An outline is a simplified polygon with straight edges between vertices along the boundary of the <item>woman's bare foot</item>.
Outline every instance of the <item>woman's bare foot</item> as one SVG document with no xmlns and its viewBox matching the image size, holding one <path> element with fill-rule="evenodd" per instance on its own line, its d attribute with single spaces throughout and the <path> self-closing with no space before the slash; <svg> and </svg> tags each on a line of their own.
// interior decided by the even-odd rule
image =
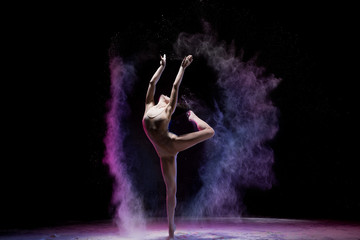
<svg viewBox="0 0 360 240">
<path fill-rule="evenodd" d="M 173 224 L 169 226 L 169 235 L 168 240 L 171 240 L 175 239 L 174 234 L 174 233 L 176 229 L 176 225 L 174 224 Z"/>
<path fill-rule="evenodd" d="M 195 115 L 193 111 L 192 110 L 188 110 L 187 113 L 186 113 L 189 120 L 190 121 L 194 121 L 194 115 Z"/>
<path fill-rule="evenodd" d="M 208 125 L 202 120 L 191 110 L 187 111 L 188 120 L 196 124 L 196 125 L 198 129 L 198 130 L 202 130 L 206 128 Z"/>
</svg>

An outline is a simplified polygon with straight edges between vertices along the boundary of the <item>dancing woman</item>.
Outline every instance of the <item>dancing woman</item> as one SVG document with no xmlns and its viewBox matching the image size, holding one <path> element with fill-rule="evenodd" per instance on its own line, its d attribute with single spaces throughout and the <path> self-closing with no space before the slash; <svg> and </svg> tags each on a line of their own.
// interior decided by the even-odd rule
<svg viewBox="0 0 360 240">
<path fill-rule="evenodd" d="M 188 119 L 197 125 L 198 131 L 193 132 L 182 135 L 177 135 L 168 131 L 168 127 L 172 116 L 174 112 L 177 104 L 179 88 L 186 68 L 190 65 L 193 60 L 192 55 L 186 56 L 182 61 L 177 75 L 173 84 L 170 97 L 162 94 L 157 104 L 155 104 L 154 97 L 157 82 L 159 81 L 160 77 L 166 66 L 166 55 L 160 57 L 160 66 L 154 74 L 149 83 L 145 101 L 145 110 L 143 118 L 143 125 L 145 133 L 153 145 L 161 161 L 161 168 L 163 177 L 166 187 L 166 196 L 167 212 L 169 231 L 169 240 L 174 238 L 175 225 L 174 220 L 176 201 L 176 192 L 177 166 L 176 159 L 179 152 L 184 150 L 210 138 L 215 134 L 214 130 L 206 122 L 201 119 L 191 110 L 187 112 Z"/>
</svg>

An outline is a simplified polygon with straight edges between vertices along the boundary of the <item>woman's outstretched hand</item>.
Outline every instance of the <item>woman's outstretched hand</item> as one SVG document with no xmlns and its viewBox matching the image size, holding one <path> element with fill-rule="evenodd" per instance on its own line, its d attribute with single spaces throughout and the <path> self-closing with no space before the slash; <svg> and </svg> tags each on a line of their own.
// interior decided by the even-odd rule
<svg viewBox="0 0 360 240">
<path fill-rule="evenodd" d="M 189 55 L 185 57 L 184 58 L 181 64 L 182 67 L 185 68 L 189 66 L 193 60 L 193 59 L 192 55 Z"/>
<path fill-rule="evenodd" d="M 164 67 L 166 66 L 166 54 L 163 55 L 165 56 L 161 56 L 160 54 L 161 61 L 160 59 L 160 65 Z"/>
</svg>

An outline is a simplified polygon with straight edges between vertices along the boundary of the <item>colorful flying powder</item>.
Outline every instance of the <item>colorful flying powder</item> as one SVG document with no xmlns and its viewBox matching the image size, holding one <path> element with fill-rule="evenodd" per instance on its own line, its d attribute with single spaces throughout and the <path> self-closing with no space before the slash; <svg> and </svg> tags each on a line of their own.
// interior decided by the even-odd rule
<svg viewBox="0 0 360 240">
<path fill-rule="evenodd" d="M 210 68 L 214 69 L 217 74 L 217 84 L 222 93 L 222 100 L 215 103 L 215 110 L 206 109 L 203 104 L 192 103 L 195 112 L 199 111 L 206 112 L 206 121 L 215 128 L 216 134 L 212 139 L 205 142 L 206 155 L 207 157 L 203 166 L 200 171 L 200 175 L 203 185 L 192 201 L 188 205 L 185 215 L 198 216 L 229 216 L 241 214 L 243 207 L 239 190 L 249 187 L 256 187 L 262 189 L 270 189 L 274 181 L 272 169 L 273 159 L 273 150 L 265 144 L 276 135 L 278 128 L 278 110 L 272 103 L 269 94 L 281 80 L 271 75 L 267 75 L 265 69 L 256 65 L 253 59 L 244 63 L 240 57 L 235 56 L 235 50 L 233 46 L 228 46 L 224 43 L 219 43 L 209 29 L 206 34 L 192 34 L 181 33 L 173 47 L 178 55 L 192 54 L 196 57 L 205 57 Z"/>
<path fill-rule="evenodd" d="M 272 167 L 274 159 L 272 149 L 267 144 L 275 135 L 278 130 L 278 109 L 272 104 L 269 94 L 279 83 L 280 79 L 266 73 L 265 69 L 256 65 L 254 59 L 244 63 L 241 57 L 235 55 L 235 48 L 222 42 L 218 42 L 210 30 L 203 34 L 191 34 L 181 33 L 174 45 L 175 55 L 182 56 L 189 54 L 206 59 L 209 67 L 215 71 L 217 79 L 216 84 L 222 99 L 217 101 L 211 109 L 200 100 L 191 101 L 190 105 L 196 113 L 201 112 L 201 117 L 215 129 L 216 133 L 213 138 L 204 142 L 205 150 L 203 154 L 205 157 L 203 165 L 199 172 L 202 182 L 202 186 L 192 200 L 182 205 L 187 207 L 178 210 L 177 214 L 192 216 L 232 216 L 241 214 L 243 209 L 241 191 L 250 187 L 265 189 L 271 188 L 274 181 Z M 130 163 L 135 166 L 142 166 L 146 163 L 138 159 L 139 155 L 129 154 L 130 149 L 125 149 L 123 141 L 139 137 L 133 136 L 129 132 L 137 132 L 129 126 L 125 127 L 125 122 L 129 120 L 131 112 L 127 98 L 133 91 L 133 85 L 136 78 L 134 65 L 124 63 L 120 57 L 114 57 L 111 61 L 110 67 L 111 73 L 111 96 L 107 118 L 107 131 L 105 140 L 106 150 L 104 161 L 109 167 L 110 174 L 114 177 L 114 189 L 112 202 L 116 208 L 115 219 L 121 227 L 129 231 L 135 228 L 137 233 L 145 224 L 142 202 L 141 198 L 144 194 L 139 195 L 135 183 L 141 173 L 137 171 L 130 175 L 129 167 L 126 163 Z M 150 193 L 157 192 L 155 184 L 146 185 L 153 188 Z"/>
<path fill-rule="evenodd" d="M 113 178 L 113 190 L 112 203 L 116 210 L 114 219 L 122 231 L 126 231 L 130 234 L 139 233 L 145 229 L 145 225 L 142 202 L 132 184 L 132 182 L 127 172 L 127 167 L 125 163 L 125 159 L 124 140 L 129 131 L 125 128 L 125 122 L 130 113 L 130 109 L 127 100 L 128 93 L 131 93 L 135 77 L 133 65 L 125 64 L 120 57 L 115 57 L 110 60 L 111 82 L 111 97 L 108 103 L 108 112 L 106 117 L 107 123 L 107 131 L 104 141 L 106 149 L 103 162 L 108 165 L 110 174 Z"/>
</svg>

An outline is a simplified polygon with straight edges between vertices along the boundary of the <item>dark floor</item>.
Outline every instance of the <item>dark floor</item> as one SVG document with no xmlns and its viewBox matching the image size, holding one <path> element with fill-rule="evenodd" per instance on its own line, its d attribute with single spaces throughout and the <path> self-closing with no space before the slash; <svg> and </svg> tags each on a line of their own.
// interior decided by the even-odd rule
<svg viewBox="0 0 360 240">
<path fill-rule="evenodd" d="M 360 222 L 347 222 L 319 220 L 305 220 L 285 219 L 263 218 L 208 218 L 198 220 L 190 219 L 177 219 L 176 239 L 206 240 L 217 239 L 239 239 L 248 240 L 271 239 L 282 240 L 286 239 L 329 240 L 335 239 L 342 240 L 360 240 Z M 53 227 L 28 230 L 14 229 L 2 230 L 0 233 L 0 239 L 15 240 L 48 240 L 52 239 L 59 240 L 107 240 L 138 239 L 155 240 L 166 239 L 167 235 L 167 228 L 166 219 L 149 219 L 147 223 L 144 231 L 137 230 L 132 235 L 127 235 L 116 227 L 116 225 L 110 222 L 96 222 L 84 224 L 76 224 Z"/>
</svg>

